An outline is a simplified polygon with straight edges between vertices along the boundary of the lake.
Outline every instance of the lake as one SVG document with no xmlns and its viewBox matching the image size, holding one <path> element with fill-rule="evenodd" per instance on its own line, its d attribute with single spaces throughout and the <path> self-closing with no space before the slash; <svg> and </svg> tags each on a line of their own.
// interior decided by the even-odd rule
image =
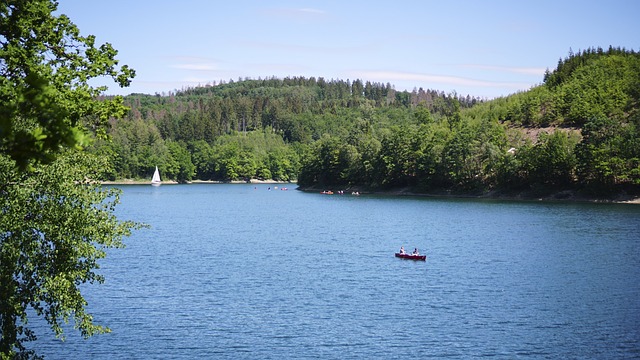
<svg viewBox="0 0 640 360">
<path fill-rule="evenodd" d="M 84 340 L 69 330 L 67 342 L 59 342 L 38 328 L 40 339 L 30 346 L 50 359 L 90 358 L 97 359 L 127 358 L 304 359 L 382 359 L 491 357 L 496 358 L 640 358 L 640 205 L 505 201 L 381 196 L 324 195 L 279 188 L 284 184 L 195 184 L 191 185 L 123 186 L 122 204 L 117 207 L 118 217 L 145 222 L 151 226 L 126 239 L 127 248 L 110 250 L 99 272 L 107 277 L 105 284 L 85 287 L 85 294 L 96 322 L 110 327 L 114 332 Z M 411 252 L 415 246 L 428 257 L 425 263 L 393 257 L 401 245 Z"/>
</svg>

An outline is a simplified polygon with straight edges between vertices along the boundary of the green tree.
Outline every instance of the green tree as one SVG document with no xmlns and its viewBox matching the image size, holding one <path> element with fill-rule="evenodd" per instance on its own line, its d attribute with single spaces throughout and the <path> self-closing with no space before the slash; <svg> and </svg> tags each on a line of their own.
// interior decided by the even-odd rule
<svg viewBox="0 0 640 360">
<path fill-rule="evenodd" d="M 560 131 L 556 131 L 549 135 L 542 134 L 538 143 L 535 147 L 535 172 L 538 182 L 545 184 L 560 186 L 565 186 L 573 183 L 576 163 L 576 159 L 574 151 L 577 141 L 574 137 L 570 137 L 566 132 Z"/>
<path fill-rule="evenodd" d="M 468 187 L 472 185 L 471 182 L 475 179 L 479 172 L 474 163 L 474 154 L 472 146 L 474 133 L 470 127 L 466 123 L 457 131 L 453 132 L 452 136 L 443 150 L 443 158 L 442 167 L 443 175 L 450 186 L 459 187 Z"/>
<path fill-rule="evenodd" d="M 432 124 L 428 125 L 421 125 L 416 136 L 419 143 L 419 147 L 416 153 L 417 170 L 416 174 L 420 187 L 425 190 L 435 187 L 441 186 L 444 182 L 444 177 L 440 171 L 441 165 L 442 154 L 451 134 L 448 127 L 443 124 Z"/>
<path fill-rule="evenodd" d="M 165 172 L 167 177 L 175 179 L 180 183 L 185 183 L 193 179 L 196 171 L 196 167 L 192 161 L 192 157 L 185 144 L 180 142 L 170 141 L 167 144 L 170 161 L 165 162 Z"/>
<path fill-rule="evenodd" d="M 214 154 L 213 158 L 215 165 L 216 178 L 221 180 L 228 181 L 238 180 L 240 176 L 240 165 L 239 165 L 241 149 L 237 142 L 230 142 L 225 144 L 215 146 L 213 149 Z"/>
<path fill-rule="evenodd" d="M 122 120 L 116 122 L 117 126 L 110 134 L 110 139 L 117 155 L 115 159 L 115 167 L 120 176 L 126 178 L 146 178 L 150 177 L 156 165 L 162 165 L 170 155 L 166 145 L 160 134 L 160 132 L 152 122 L 147 120 L 137 119 L 128 121 Z"/>
<path fill-rule="evenodd" d="M 188 147 L 191 154 L 192 162 L 196 169 L 196 175 L 198 179 L 209 180 L 214 177 L 215 169 L 215 165 L 213 162 L 213 151 L 210 145 L 205 140 L 199 140 L 190 142 Z"/>
<path fill-rule="evenodd" d="M 58 3 L 52 0 L 11 0 L 0 3 L 0 150 L 15 160 L 20 168 L 26 168 L 32 160 L 51 161 L 60 147 L 82 147 L 88 143 L 87 133 L 83 129 L 82 120 L 90 120 L 92 127 L 101 129 L 111 115 L 124 115 L 125 108 L 120 97 L 102 101 L 96 99 L 107 87 L 89 87 L 89 81 L 94 78 L 106 76 L 114 79 L 120 86 L 127 86 L 135 73 L 125 65 L 118 69 L 117 53 L 109 43 L 96 47 L 94 36 L 81 36 L 76 26 L 64 15 L 54 16 Z"/>
<path fill-rule="evenodd" d="M 110 117 L 123 115 L 125 110 L 121 98 L 97 100 L 106 87 L 89 87 L 90 79 L 103 76 L 111 77 L 122 86 L 127 86 L 134 73 L 125 66 L 117 68 L 116 51 L 107 43 L 96 48 L 94 36 L 82 37 L 75 25 L 64 15 L 54 16 L 58 4 L 51 0 L 11 0 L 0 3 L 0 318 L 0 358 L 20 358 L 35 355 L 26 350 L 25 342 L 35 339 L 35 335 L 27 326 L 27 312 L 29 308 L 47 321 L 56 336 L 63 337 L 62 324 L 71 320 L 84 337 L 109 330 L 93 323 L 91 315 L 85 311 L 86 301 L 78 288 L 85 283 L 103 282 L 103 278 L 95 272 L 99 259 L 105 256 L 105 248 L 122 246 L 122 237 L 128 235 L 136 223 L 119 221 L 112 212 L 118 201 L 118 190 L 104 188 L 88 179 L 103 178 L 108 165 L 87 153 L 74 151 L 86 145 L 93 134 L 104 135 L 106 122 Z"/>
<path fill-rule="evenodd" d="M 617 185 L 628 183 L 640 183 L 640 150 L 638 150 L 638 132 L 633 124 L 622 125 L 618 122 L 609 118 L 595 118 L 587 122 L 582 131 L 583 139 L 577 146 L 576 152 L 577 160 L 577 173 L 582 182 L 597 191 L 610 191 Z"/>
<path fill-rule="evenodd" d="M 416 150 L 415 134 L 414 129 L 406 127 L 393 127 L 388 134 L 383 137 L 381 141 L 381 149 L 379 153 L 380 165 L 379 170 L 384 175 L 381 184 L 389 187 L 415 185 L 415 177 L 417 168 L 415 152 Z"/>
<path fill-rule="evenodd" d="M 516 157 L 513 151 L 507 152 L 499 158 L 495 165 L 494 181 L 497 186 L 502 189 L 512 189 L 526 185 L 520 176 L 521 164 L 519 157 Z"/>
<path fill-rule="evenodd" d="M 238 177 L 244 180 L 250 179 L 255 177 L 257 172 L 258 166 L 254 153 L 253 153 L 246 149 L 244 149 L 239 153 L 238 166 Z"/>
<path fill-rule="evenodd" d="M 27 309 L 31 308 L 48 322 L 53 332 L 59 337 L 63 336 L 62 324 L 72 319 L 82 335 L 86 337 L 110 330 L 104 327 L 93 324 L 92 317 L 85 309 L 86 302 L 80 291 L 80 284 L 101 282 L 105 279 L 93 271 L 99 267 L 98 260 L 105 256 L 105 248 L 122 246 L 121 238 L 130 234 L 133 223 L 118 221 L 112 212 L 118 201 L 118 190 L 111 188 L 103 188 L 98 183 L 86 180 L 103 176 L 100 171 L 108 165 L 80 151 L 62 155 L 49 164 L 37 166 L 33 171 L 26 172 L 18 170 L 14 161 L 4 154 L 0 156 L 0 208 L 2 212 L 0 219 L 0 325 L 2 329 L 2 338 L 0 342 L 0 357 L 12 357 L 25 351 L 24 342 L 36 338 L 27 326 Z"/>
<path fill-rule="evenodd" d="M 344 152 L 349 150 L 342 144 L 339 138 L 333 137 L 327 134 L 313 144 L 309 152 L 303 156 L 302 164 L 302 168 L 298 177 L 298 183 L 302 185 L 310 185 L 317 184 L 329 186 L 340 185 L 345 185 L 348 181 L 346 177 L 349 165 L 344 163 L 350 159 L 350 153 Z"/>
<path fill-rule="evenodd" d="M 415 109 L 414 113 L 414 117 L 418 123 L 423 124 L 428 124 L 432 122 L 433 120 L 431 114 L 428 109 L 427 107 L 420 105 Z"/>
</svg>

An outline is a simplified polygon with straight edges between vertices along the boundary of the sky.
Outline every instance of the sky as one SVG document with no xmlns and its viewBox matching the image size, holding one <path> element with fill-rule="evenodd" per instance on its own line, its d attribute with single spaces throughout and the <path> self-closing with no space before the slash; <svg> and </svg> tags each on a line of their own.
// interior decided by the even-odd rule
<svg viewBox="0 0 640 360">
<path fill-rule="evenodd" d="M 527 90 L 542 83 L 545 69 L 555 70 L 558 60 L 573 52 L 592 47 L 621 47 L 640 51 L 640 1 L 630 0 L 467 0 L 448 1 L 416 0 L 375 1 L 249 0 L 218 1 L 207 0 L 59 0 L 58 13 L 68 15 L 84 35 L 95 34 L 98 43 L 111 43 L 118 52 L 117 60 L 135 69 L 137 75 L 129 88 L 121 88 L 113 82 L 102 78 L 93 85 L 109 85 L 107 93 L 125 95 L 131 93 L 164 94 L 185 88 L 249 78 L 288 77 L 300 76 L 352 81 L 356 79 L 393 85 L 398 90 L 429 89 L 489 99 Z"/>
</svg>

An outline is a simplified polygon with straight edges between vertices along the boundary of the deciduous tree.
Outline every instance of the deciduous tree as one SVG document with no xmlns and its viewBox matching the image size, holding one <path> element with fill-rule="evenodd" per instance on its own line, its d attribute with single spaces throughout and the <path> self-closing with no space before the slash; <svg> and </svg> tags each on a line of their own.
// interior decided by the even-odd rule
<svg viewBox="0 0 640 360">
<path fill-rule="evenodd" d="M 32 160 L 51 161 L 60 147 L 80 147 L 87 144 L 87 136 L 80 121 L 90 119 L 94 128 L 101 129 L 111 115 L 122 115 L 125 110 L 121 97 L 100 101 L 96 99 L 106 88 L 88 86 L 91 79 L 104 76 L 113 78 L 120 86 L 127 86 L 135 73 L 125 65 L 118 69 L 117 52 L 110 44 L 96 45 L 94 36 L 81 36 L 77 27 L 65 15 L 55 16 L 57 2 L 50 0 L 11 0 L 0 3 L 0 150 L 14 159 L 21 168 L 26 168 Z"/>
<path fill-rule="evenodd" d="M 91 87 L 88 80 L 103 76 L 110 77 L 122 86 L 128 85 L 135 72 L 127 67 L 117 67 L 116 52 L 108 43 L 97 47 L 93 36 L 82 37 L 76 26 L 65 15 L 55 16 L 57 2 L 50 0 L 8 0 L 0 3 L 0 327 L 2 334 L 0 341 L 0 359 L 31 356 L 24 343 L 36 338 L 27 325 L 28 308 L 46 320 L 57 337 L 63 337 L 63 323 L 73 320 L 77 329 L 85 336 L 109 330 L 93 323 L 92 316 L 85 311 L 86 301 L 80 291 L 80 285 L 104 280 L 96 271 L 99 259 L 105 256 L 105 248 L 122 246 L 122 237 L 128 235 L 136 223 L 119 221 L 112 213 L 119 197 L 116 190 L 103 188 L 91 180 L 104 177 L 102 171 L 109 165 L 79 150 L 94 134 L 105 135 L 105 123 L 110 117 L 122 115 L 126 109 L 119 97 L 108 100 L 98 100 L 105 87 Z"/>
</svg>

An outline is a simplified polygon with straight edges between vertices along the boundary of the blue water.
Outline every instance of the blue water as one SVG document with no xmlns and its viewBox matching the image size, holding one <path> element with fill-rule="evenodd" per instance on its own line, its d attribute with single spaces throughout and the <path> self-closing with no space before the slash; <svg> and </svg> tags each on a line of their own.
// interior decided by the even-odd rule
<svg viewBox="0 0 640 360">
<path fill-rule="evenodd" d="M 486 356 L 496 358 L 640 358 L 640 206 L 628 205 L 460 200 L 402 197 L 334 195 L 275 190 L 273 185 L 164 185 L 157 188 L 149 186 L 123 186 L 122 203 L 116 211 L 121 218 L 142 221 L 152 226 L 126 239 L 127 248 L 110 250 L 99 271 L 108 279 L 105 284 L 85 287 L 85 294 L 96 322 L 109 326 L 114 332 L 84 340 L 70 331 L 65 342 L 54 340 L 39 328 L 40 339 L 31 346 L 49 359 L 89 358 L 96 359 L 129 358 L 303 359 L 308 358 L 341 359 L 465 358 Z M 428 255 L 426 263 L 399 259 L 392 256 L 402 245 L 411 251 L 415 246 Z"/>
</svg>

